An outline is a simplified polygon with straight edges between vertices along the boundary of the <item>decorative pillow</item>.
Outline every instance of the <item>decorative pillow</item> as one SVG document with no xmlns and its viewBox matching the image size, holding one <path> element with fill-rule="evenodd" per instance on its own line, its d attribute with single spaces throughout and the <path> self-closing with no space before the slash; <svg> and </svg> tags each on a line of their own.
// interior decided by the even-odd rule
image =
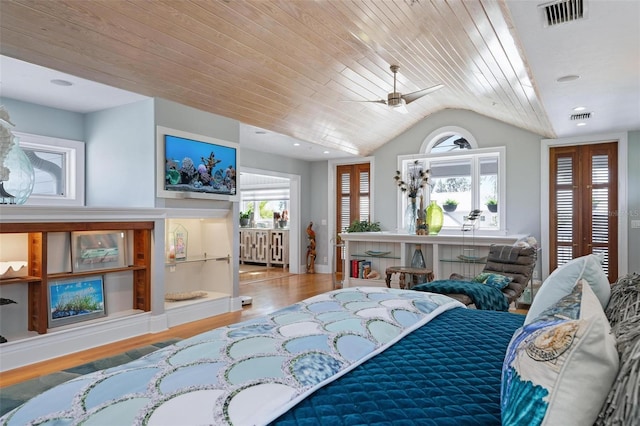
<svg viewBox="0 0 640 426">
<path fill-rule="evenodd" d="M 491 286 L 499 290 L 501 290 L 507 286 L 512 280 L 512 278 L 500 274 L 490 273 L 481 273 L 474 277 L 473 281 L 476 282 Z"/>
<path fill-rule="evenodd" d="M 581 279 L 585 279 L 589 284 L 600 302 L 603 309 L 607 306 L 611 292 L 611 288 L 608 279 L 603 270 L 601 264 L 603 259 L 601 255 L 592 254 L 571 260 L 554 271 L 549 275 L 536 294 L 525 320 L 525 324 L 529 323 L 539 315 L 544 310 L 555 303 L 563 297 L 571 292 L 576 283 Z"/>
<path fill-rule="evenodd" d="M 637 423 L 637 419 L 640 419 L 640 392 L 638 392 L 638 383 L 640 383 L 640 275 L 634 273 L 619 278 L 612 288 L 611 297 L 605 312 L 612 327 L 612 331 L 617 340 L 617 348 L 620 355 L 620 369 L 596 423 L 597 426 L 611 425 L 630 426 Z"/>
<path fill-rule="evenodd" d="M 502 425 L 592 425 L 596 420 L 618 371 L 619 362 L 614 338 L 610 333 L 610 327 L 599 301 L 586 281 L 581 279 L 572 292 L 544 311 L 535 320 L 516 331 L 508 347 L 503 366 L 501 395 Z"/>
<path fill-rule="evenodd" d="M 636 273 L 632 273 L 619 278 L 611 288 L 611 296 L 608 304 L 604 312 L 613 328 L 618 323 L 634 317 L 640 315 L 640 275 Z"/>
</svg>

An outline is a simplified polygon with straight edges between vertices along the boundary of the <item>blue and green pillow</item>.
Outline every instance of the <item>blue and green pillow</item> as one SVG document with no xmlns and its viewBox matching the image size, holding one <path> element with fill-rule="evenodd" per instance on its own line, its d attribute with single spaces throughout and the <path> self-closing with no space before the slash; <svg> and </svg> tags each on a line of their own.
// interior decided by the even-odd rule
<svg viewBox="0 0 640 426">
<path fill-rule="evenodd" d="M 502 425 L 590 425 L 594 423 L 616 376 L 619 364 L 615 338 L 610 333 L 610 326 L 600 302 L 586 280 L 582 279 L 574 286 L 573 291 L 543 311 L 531 322 L 526 324 L 515 332 L 508 347 L 503 366 L 501 395 Z"/>
<path fill-rule="evenodd" d="M 512 279 L 512 278 L 504 275 L 493 273 L 481 273 L 474 277 L 473 281 L 487 285 L 495 288 L 501 290 L 508 286 Z"/>
</svg>

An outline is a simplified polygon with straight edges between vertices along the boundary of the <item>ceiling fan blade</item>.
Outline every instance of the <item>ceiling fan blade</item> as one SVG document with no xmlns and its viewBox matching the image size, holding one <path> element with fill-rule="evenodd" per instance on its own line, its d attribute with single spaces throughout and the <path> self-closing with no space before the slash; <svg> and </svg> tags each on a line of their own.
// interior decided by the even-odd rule
<svg viewBox="0 0 640 426">
<path fill-rule="evenodd" d="M 385 100 L 379 99 L 381 100 L 340 100 L 340 102 L 358 102 L 363 103 L 361 102 L 372 103 L 376 103 L 387 104 L 387 101 Z"/>
<path fill-rule="evenodd" d="M 405 101 L 407 105 L 408 104 L 426 95 L 436 91 L 444 87 L 443 83 L 434 86 L 416 91 L 408 94 L 402 95 L 402 97 Z"/>
</svg>

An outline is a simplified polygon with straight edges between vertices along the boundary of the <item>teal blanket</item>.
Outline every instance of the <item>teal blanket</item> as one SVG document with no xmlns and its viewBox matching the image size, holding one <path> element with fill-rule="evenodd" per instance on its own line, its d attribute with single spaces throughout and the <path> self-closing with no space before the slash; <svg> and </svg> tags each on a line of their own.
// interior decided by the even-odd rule
<svg viewBox="0 0 640 426">
<path fill-rule="evenodd" d="M 412 287 L 412 290 L 437 293 L 442 294 L 464 294 L 470 297 L 478 309 L 485 310 L 508 311 L 509 307 L 508 301 L 504 294 L 499 290 L 493 287 L 474 282 L 453 280 L 439 280 L 420 284 Z"/>
</svg>

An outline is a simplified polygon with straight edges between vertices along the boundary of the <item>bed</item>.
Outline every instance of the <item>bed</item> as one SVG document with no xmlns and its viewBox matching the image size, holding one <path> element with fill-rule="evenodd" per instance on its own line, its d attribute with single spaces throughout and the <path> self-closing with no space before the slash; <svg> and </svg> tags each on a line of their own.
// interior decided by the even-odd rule
<svg viewBox="0 0 640 426">
<path fill-rule="evenodd" d="M 433 293 L 375 287 L 361 287 L 335 290 L 302 301 L 263 317 L 212 330 L 182 341 L 124 365 L 86 375 L 54 387 L 0 418 L 1 425 L 50 424 L 187 425 L 191 424 L 276 425 L 315 425 L 320 424 L 353 425 L 470 425 L 541 424 L 550 413 L 583 411 L 581 391 L 595 385 L 577 387 L 571 394 L 571 408 L 522 395 L 532 388 L 540 394 L 547 382 L 531 387 L 518 361 L 523 353 L 518 346 L 549 324 L 566 326 L 572 314 L 581 316 L 571 323 L 579 329 L 591 319 L 582 318 L 583 312 L 605 313 L 591 290 L 582 300 L 582 288 L 589 288 L 587 281 L 581 281 L 539 315 L 525 325 L 526 316 L 505 312 L 475 310 L 448 296 Z M 590 376 L 602 388 L 596 400 L 585 398 L 587 404 L 602 406 L 618 369 L 617 356 L 607 352 L 608 359 L 595 359 L 597 366 L 589 366 L 587 371 L 600 370 L 600 364 L 607 364 L 606 377 Z M 562 320 L 552 316 L 558 309 L 555 303 L 571 312 L 562 312 Z M 518 422 L 504 421 L 504 413 L 519 417 Z M 602 352 L 603 335 L 597 335 L 598 352 Z M 576 386 L 574 382 L 556 382 L 552 386 Z M 600 318 L 601 327 L 590 326 L 584 329 L 607 330 Z M 574 340 L 579 343 L 586 333 L 579 331 Z M 576 362 L 576 371 L 585 371 L 585 366 Z M 570 349 L 563 356 L 579 352 Z M 563 366 L 574 362 L 562 359 Z M 587 301 L 598 308 L 587 307 Z"/>
<path fill-rule="evenodd" d="M 432 419 L 431 424 L 442 424 L 445 419 L 454 419 L 455 424 L 500 424 L 499 394 L 502 359 L 512 333 L 525 320 L 523 315 L 472 310 L 445 295 L 375 287 L 360 287 L 337 290 L 310 298 L 260 318 L 213 330 L 179 342 L 130 363 L 77 378 L 48 390 L 3 417 L 0 424 L 20 425 L 44 422 L 64 424 L 231 424 L 238 425 L 269 424 L 316 424 L 336 420 L 338 424 L 386 424 L 390 421 Z"/>
</svg>

